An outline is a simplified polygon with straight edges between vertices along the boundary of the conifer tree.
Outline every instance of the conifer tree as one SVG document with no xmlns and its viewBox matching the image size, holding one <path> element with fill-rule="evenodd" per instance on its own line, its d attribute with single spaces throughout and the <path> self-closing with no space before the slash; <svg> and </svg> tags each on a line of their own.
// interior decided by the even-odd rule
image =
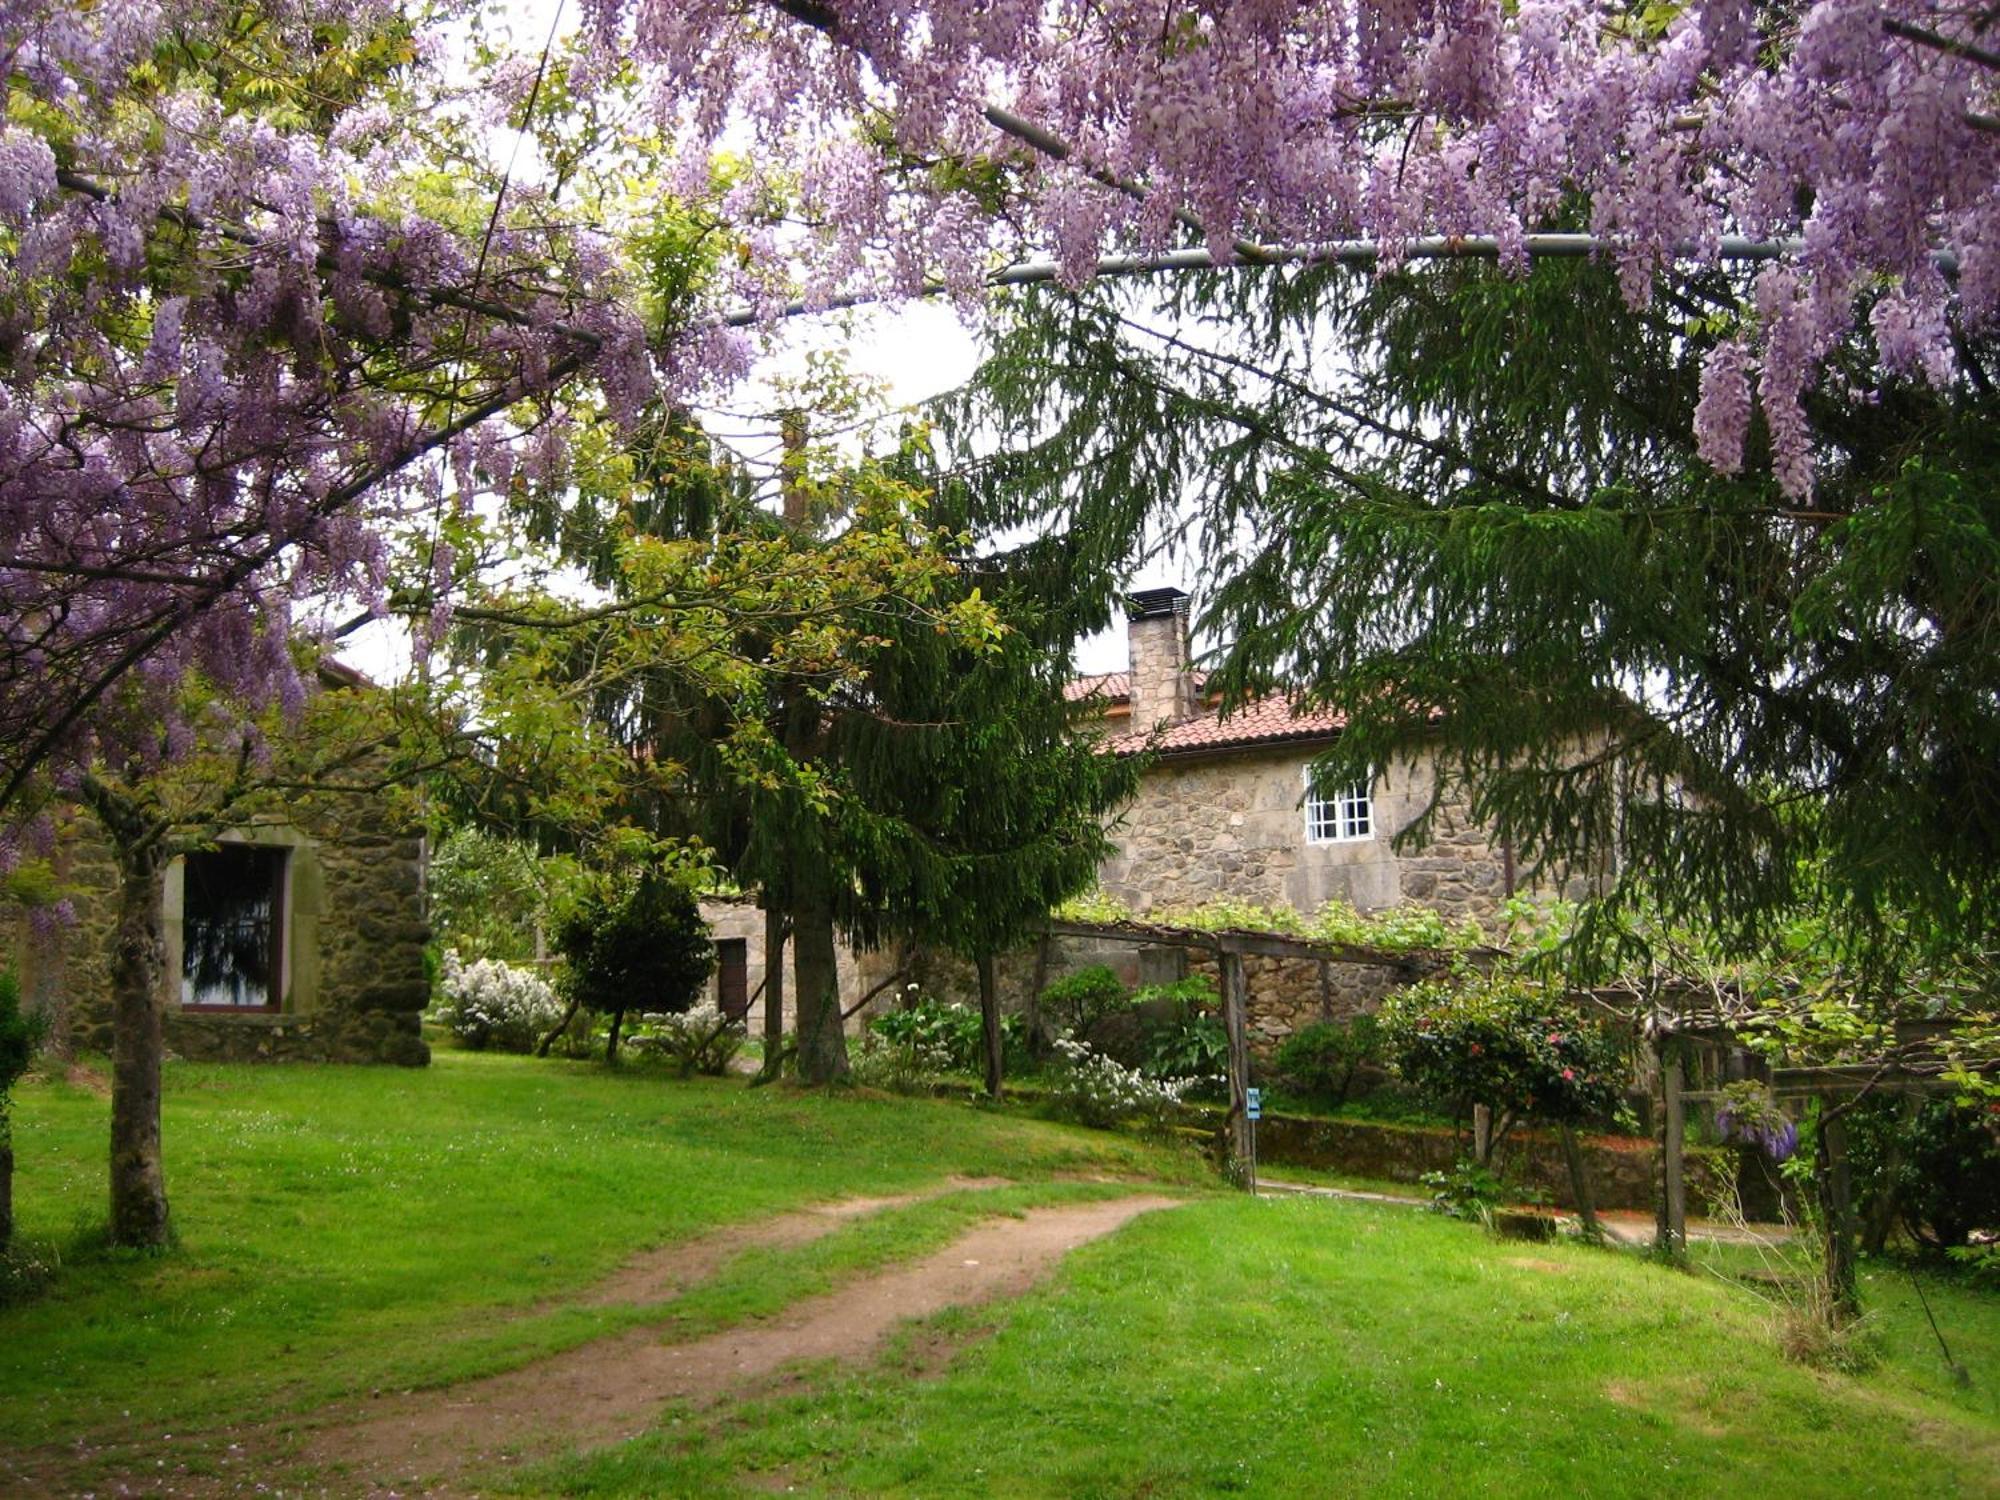
<svg viewBox="0 0 2000 1500">
<path fill-rule="evenodd" d="M 1516 279 L 1468 266 L 1405 271 L 1370 284 L 1336 273 L 1243 269 L 1188 281 L 1164 305 L 1098 289 L 1029 297 L 972 386 L 945 404 L 946 430 L 981 442 L 965 484 L 990 517 L 1053 522 L 1052 547 L 1116 556 L 1164 523 L 1189 532 L 1211 580 L 1204 630 L 1226 642 L 1213 681 L 1234 701 L 1282 685 L 1344 712 L 1348 726 L 1320 770 L 1338 780 L 1420 750 L 1437 756 L 1440 797 L 1463 790 L 1475 815 L 1544 867 L 1619 868 L 1619 892 L 1753 948 L 1814 906 L 1835 914 L 1839 939 L 1886 981 L 1917 946 L 1952 955 L 1991 950 L 2000 874 L 2000 364 L 1993 342 L 1959 336 L 1965 375 L 1943 386 L 1881 377 L 1867 336 L 1845 342 L 1810 408 L 1819 481 L 1809 505 L 1787 498 L 1760 410 L 1740 469 L 1718 473 L 1688 434 L 1727 393 L 1699 374 L 1703 357 L 1756 317 L 1749 281 L 1718 271 L 1658 284 L 1651 306 L 1633 312 L 1610 270 L 1566 263 Z M 1629 925 L 1605 924 L 1599 963 L 1616 966 Z"/>
</svg>

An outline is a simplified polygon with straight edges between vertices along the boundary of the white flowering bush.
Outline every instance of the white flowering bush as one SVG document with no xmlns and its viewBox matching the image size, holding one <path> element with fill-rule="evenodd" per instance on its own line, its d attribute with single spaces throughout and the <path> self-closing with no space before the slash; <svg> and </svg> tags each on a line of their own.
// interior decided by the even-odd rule
<svg viewBox="0 0 2000 1500">
<path fill-rule="evenodd" d="M 1129 1121 L 1160 1129 L 1171 1123 L 1185 1096 L 1208 1080 L 1198 1077 L 1154 1079 L 1073 1038 L 1062 1037 L 1053 1044 L 1060 1059 L 1051 1079 L 1049 1102 L 1057 1112 L 1080 1123 L 1103 1128 Z"/>
<path fill-rule="evenodd" d="M 943 1075 L 955 1066 L 955 1054 L 948 1042 L 921 1029 L 883 1031 L 872 1027 L 862 1037 L 850 1060 L 853 1078 L 860 1085 L 903 1094 L 933 1094 Z"/>
<path fill-rule="evenodd" d="M 724 1015 L 714 1000 L 704 1000 L 685 1011 L 653 1017 L 630 1040 L 634 1047 L 654 1052 L 676 1065 L 684 1078 L 695 1075 L 722 1076 L 747 1039 L 744 1025 Z"/>
<path fill-rule="evenodd" d="M 462 1044 L 475 1050 L 489 1048 L 514 1052 L 530 1052 L 540 1037 L 562 1020 L 565 1008 L 551 986 L 535 971 L 488 958 L 465 964 L 455 949 L 446 951 L 442 962 L 441 1002 L 435 1013 Z"/>
</svg>

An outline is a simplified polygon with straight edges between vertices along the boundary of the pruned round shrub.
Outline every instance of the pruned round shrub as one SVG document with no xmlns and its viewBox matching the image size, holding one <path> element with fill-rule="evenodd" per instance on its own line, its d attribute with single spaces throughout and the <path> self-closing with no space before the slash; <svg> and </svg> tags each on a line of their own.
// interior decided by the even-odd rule
<svg viewBox="0 0 2000 1500">
<path fill-rule="evenodd" d="M 564 1007 L 551 985 L 532 970 L 490 959 L 464 964 L 456 950 L 447 950 L 443 957 L 440 981 L 441 1001 L 437 1014 L 461 1045 L 474 1050 L 531 1051 L 541 1037 L 563 1019 Z"/>
<path fill-rule="evenodd" d="M 568 992 L 585 1008 L 613 1016 L 608 1054 L 613 1058 L 625 1014 L 670 1014 L 688 1010 L 700 995 L 714 968 L 714 947 L 694 896 L 684 885 L 650 870 L 621 890 L 599 888 L 584 896 L 557 927 L 556 947 L 567 961 Z"/>
<path fill-rule="evenodd" d="M 1124 1009 L 1129 996 L 1125 986 L 1109 967 L 1097 965 L 1081 969 L 1056 980 L 1042 990 L 1040 1001 L 1043 1012 L 1059 1026 L 1078 1032 L 1086 1031 L 1104 1017 Z"/>
</svg>

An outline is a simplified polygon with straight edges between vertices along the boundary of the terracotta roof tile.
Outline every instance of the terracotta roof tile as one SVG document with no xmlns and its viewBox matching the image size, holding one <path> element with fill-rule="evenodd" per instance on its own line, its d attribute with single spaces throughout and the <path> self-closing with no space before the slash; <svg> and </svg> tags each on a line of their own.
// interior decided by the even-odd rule
<svg viewBox="0 0 2000 1500">
<path fill-rule="evenodd" d="M 1162 754 L 1193 753 L 1280 742 L 1329 738 L 1345 726 L 1345 715 L 1330 709 L 1298 709 L 1284 694 L 1275 694 L 1243 706 L 1226 717 L 1215 710 L 1170 726 L 1155 737 L 1142 733 L 1129 733 L 1106 740 L 1106 748 L 1115 755 L 1131 755 L 1150 749 Z"/>
<path fill-rule="evenodd" d="M 1065 684 L 1064 693 L 1066 700 L 1073 702 L 1101 696 L 1112 703 L 1128 701 L 1130 693 L 1130 672 L 1112 672 L 1075 678 Z"/>
</svg>

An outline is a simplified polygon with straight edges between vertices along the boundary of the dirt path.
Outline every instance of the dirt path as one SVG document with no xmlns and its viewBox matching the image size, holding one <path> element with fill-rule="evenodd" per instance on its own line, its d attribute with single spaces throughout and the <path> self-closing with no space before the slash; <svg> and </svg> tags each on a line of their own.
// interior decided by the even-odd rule
<svg viewBox="0 0 2000 1500">
<path fill-rule="evenodd" d="M 1010 1185 L 1009 1179 L 954 1177 L 927 1191 L 890 1196 L 846 1198 L 729 1227 L 634 1257 L 579 1299 L 586 1306 L 643 1305 L 668 1301 L 715 1274 L 729 1261 L 749 1249 L 794 1248 L 830 1234 L 846 1222 L 878 1212 L 931 1200 L 956 1191 L 983 1191 Z"/>
<path fill-rule="evenodd" d="M 887 1196 L 845 1198 L 740 1223 L 636 1255 L 581 1295 L 540 1303 L 533 1311 L 546 1312 L 560 1305 L 643 1306 L 666 1303 L 714 1275 L 746 1250 L 795 1248 L 831 1234 L 845 1224 L 874 1213 L 927 1201 L 955 1192 L 982 1191 L 1011 1185 L 1010 1179 L 953 1177 L 920 1191 Z M 258 1470 L 288 1441 L 274 1427 L 188 1434 L 164 1456 L 157 1445 L 88 1437 L 32 1453 L 0 1454 L 0 1500 L 86 1492 L 66 1477 L 83 1468 L 100 1472 L 105 1465 L 130 1464 L 132 1474 L 143 1474 L 163 1458 L 169 1472 L 145 1475 L 165 1495 L 234 1494 L 253 1481 L 232 1482 L 231 1476 Z M 204 1451 L 217 1473 L 206 1477 L 188 1474 L 187 1459 Z M 445 1399 L 446 1393 L 411 1393 L 393 1399 L 409 1403 Z M 383 1405 L 374 1401 L 365 1409 L 371 1418 Z M 109 1493 L 121 1493 L 118 1481 L 113 1481 Z"/>
<path fill-rule="evenodd" d="M 599 1445 L 635 1436 L 668 1402 L 712 1403 L 797 1361 L 867 1363 L 897 1323 L 957 1306 L 973 1305 L 1027 1290 L 1071 1250 L 1118 1229 L 1141 1213 L 1172 1206 L 1177 1200 L 1152 1194 L 1032 1210 L 1021 1217 L 987 1223 L 920 1261 L 800 1302 L 772 1320 L 678 1344 L 662 1344 L 656 1331 L 641 1330 L 593 1342 L 528 1366 L 443 1391 L 396 1398 L 356 1422 L 321 1429 L 310 1437 L 299 1459 L 320 1471 L 328 1492 L 371 1495 L 478 1494 L 466 1475 L 577 1446 Z"/>
</svg>

